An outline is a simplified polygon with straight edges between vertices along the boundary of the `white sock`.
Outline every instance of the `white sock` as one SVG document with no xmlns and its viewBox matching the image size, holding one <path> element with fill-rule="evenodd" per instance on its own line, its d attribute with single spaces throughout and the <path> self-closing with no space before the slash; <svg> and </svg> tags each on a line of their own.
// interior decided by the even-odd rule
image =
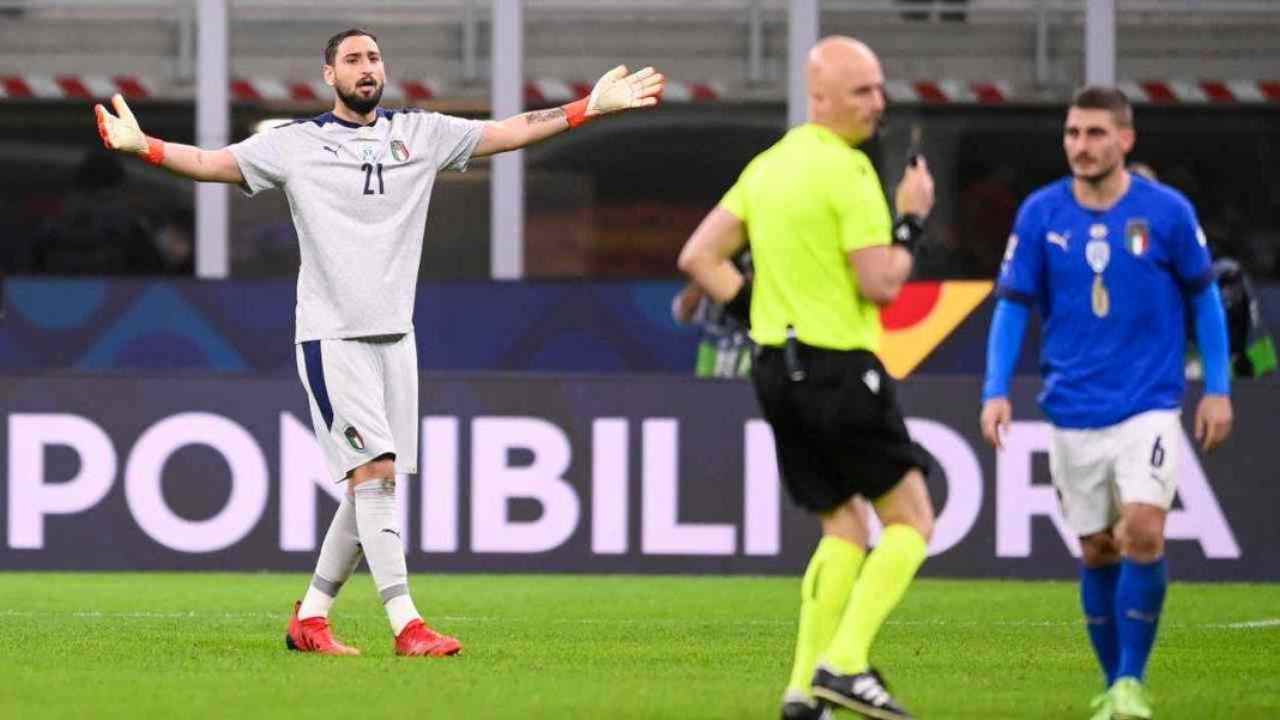
<svg viewBox="0 0 1280 720">
<path fill-rule="evenodd" d="M 334 598 L 317 589 L 314 585 L 309 585 L 298 612 L 299 619 L 305 619 L 315 617 L 326 617 L 334 601 Z"/>
<path fill-rule="evenodd" d="M 392 598 L 384 604 L 394 634 L 398 636 L 402 631 L 412 620 L 421 618 L 410 596 L 406 593 Z"/>
<path fill-rule="evenodd" d="M 334 516 L 324 539 L 313 578 L 303 599 L 299 614 L 300 619 L 321 616 L 326 617 L 340 589 L 350 577 L 359 563 L 362 553 L 357 527 L 354 505 L 350 496 L 345 494 Z"/>
<path fill-rule="evenodd" d="M 409 596 L 407 569 L 401 535 L 394 479 L 376 479 L 363 482 L 354 491 L 356 521 L 365 557 L 394 631 L 397 635 L 409 621 L 419 617 Z"/>
</svg>

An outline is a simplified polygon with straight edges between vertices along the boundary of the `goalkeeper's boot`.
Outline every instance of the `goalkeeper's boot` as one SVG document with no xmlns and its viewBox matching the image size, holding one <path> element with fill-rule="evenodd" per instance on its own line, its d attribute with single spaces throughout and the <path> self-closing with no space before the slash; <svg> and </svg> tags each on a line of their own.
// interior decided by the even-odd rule
<svg viewBox="0 0 1280 720">
<path fill-rule="evenodd" d="M 782 706 L 781 715 L 782 720 L 833 720 L 833 712 L 829 705 L 813 699 L 798 697 L 788 697 Z"/>
<path fill-rule="evenodd" d="M 1093 712 L 1089 720 L 1112 720 L 1112 705 L 1110 691 L 1095 696 L 1091 702 L 1090 707 Z"/>
<path fill-rule="evenodd" d="M 889 693 L 886 684 L 877 670 L 871 668 L 865 672 L 853 674 L 838 674 L 820 665 L 814 675 L 812 689 L 814 696 L 818 699 L 861 714 L 867 718 L 878 720 L 909 720 L 914 717 L 896 702 Z"/>
<path fill-rule="evenodd" d="M 1113 685 L 1110 691 L 1113 720 L 1152 720 L 1153 712 L 1149 695 L 1146 689 L 1140 681 L 1133 677 L 1120 677 Z"/>
<path fill-rule="evenodd" d="M 326 655 L 351 656 L 361 654 L 358 649 L 345 645 L 334 638 L 327 618 L 322 616 L 303 619 L 299 619 L 298 614 L 301 602 L 297 602 L 290 620 L 285 639 L 286 647 L 290 650 L 302 652 L 312 652 Z"/>
<path fill-rule="evenodd" d="M 456 655 L 462 650 L 462 646 L 456 638 L 438 633 L 425 625 L 421 619 L 415 619 L 405 626 L 395 640 L 395 654 L 402 656 L 415 656 L 442 657 Z"/>
</svg>

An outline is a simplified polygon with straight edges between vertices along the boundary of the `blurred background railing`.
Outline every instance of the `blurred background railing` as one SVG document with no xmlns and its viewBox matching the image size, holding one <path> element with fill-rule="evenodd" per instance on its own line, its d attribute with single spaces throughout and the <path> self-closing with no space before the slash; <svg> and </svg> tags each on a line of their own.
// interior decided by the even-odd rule
<svg viewBox="0 0 1280 720">
<path fill-rule="evenodd" d="M 658 65 L 673 81 L 663 108 L 597 124 L 524 152 L 522 276 L 533 278 L 671 278 L 678 246 L 752 156 L 787 129 L 789 15 L 795 8 L 782 0 L 711 0 L 695 3 L 652 0 L 529 0 L 523 4 L 523 106 L 556 105 L 584 93 L 598 74 L 617 63 Z M 0 262 L 8 272 L 48 274 L 192 274 L 196 209 L 190 182 L 97 152 L 89 102 L 119 90 L 129 97 L 147 132 L 176 141 L 194 141 L 197 67 L 196 3 L 173 1 L 0 0 L 0 162 L 7 170 L 0 180 Z M 955 0 L 818 2 L 820 34 L 845 33 L 862 37 L 881 54 L 894 106 L 885 136 L 868 147 L 889 184 L 895 181 L 910 127 L 918 127 L 938 181 L 939 199 L 919 273 L 926 278 L 991 277 L 1018 201 L 1031 188 L 1065 172 L 1057 137 L 1063 100 L 1085 79 L 1085 3 L 1062 0 Z M 1280 2 L 1114 1 L 1115 78 L 1139 104 L 1137 158 L 1194 200 L 1217 253 L 1240 258 L 1258 279 L 1280 278 Z M 272 119 L 317 115 L 333 102 L 320 78 L 321 52 L 327 36 L 350 25 L 378 34 L 391 76 L 384 102 L 479 117 L 490 114 L 494 58 L 491 41 L 496 3 L 468 0 L 408 2 L 267 0 L 229 3 L 227 55 L 231 105 L 229 141 L 241 140 Z M 488 279 L 493 267 L 492 181 L 488 162 L 442 178 L 432 205 L 421 277 L 438 280 Z M 250 201 L 233 192 L 229 202 L 229 268 L 232 278 L 287 277 L 297 270 L 297 250 L 285 199 L 277 193 Z M 105 192 L 129 213 L 97 218 L 85 209 Z"/>
</svg>

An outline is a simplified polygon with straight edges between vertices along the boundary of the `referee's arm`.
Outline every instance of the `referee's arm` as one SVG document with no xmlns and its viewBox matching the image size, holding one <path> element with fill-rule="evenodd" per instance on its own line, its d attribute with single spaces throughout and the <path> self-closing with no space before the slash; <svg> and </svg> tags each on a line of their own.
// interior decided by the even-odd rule
<svg viewBox="0 0 1280 720">
<path fill-rule="evenodd" d="M 743 221 L 721 206 L 716 206 L 703 220 L 683 247 L 678 260 L 678 268 L 686 274 L 717 303 L 726 303 L 732 300 L 745 288 L 745 278 L 731 260 L 746 243 Z"/>
<path fill-rule="evenodd" d="M 889 305 L 895 300 L 912 272 L 914 265 L 913 249 L 923 230 L 923 223 L 934 203 L 934 184 L 925 159 L 918 155 L 912 157 L 895 191 L 895 205 L 899 218 L 895 226 L 891 245 L 875 244 L 850 251 L 847 257 L 857 276 L 860 294 L 868 300 L 880 306 Z"/>
<path fill-rule="evenodd" d="M 857 275 L 859 293 L 868 300 L 880 306 L 887 306 L 895 300 L 911 274 L 914 264 L 912 253 L 901 246 L 895 244 L 866 247 L 848 253 L 848 259 Z"/>
</svg>

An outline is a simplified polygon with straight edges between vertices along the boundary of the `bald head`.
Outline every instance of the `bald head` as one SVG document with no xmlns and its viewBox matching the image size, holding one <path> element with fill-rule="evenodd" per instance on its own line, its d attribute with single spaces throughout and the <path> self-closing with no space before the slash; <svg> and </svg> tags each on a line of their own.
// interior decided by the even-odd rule
<svg viewBox="0 0 1280 720">
<path fill-rule="evenodd" d="M 852 143 L 857 144 L 873 135 L 884 108 L 883 87 L 883 75 L 877 55 L 862 42 L 848 36 L 830 36 L 818 42 L 809 52 L 806 70 L 808 91 L 810 99 L 810 121 L 830 128 Z"/>
<path fill-rule="evenodd" d="M 848 36 L 830 36 L 819 41 L 809 52 L 807 62 L 807 74 L 808 86 L 811 93 L 817 90 L 829 90 L 832 83 L 838 82 L 841 78 L 856 74 L 864 74 L 872 70 L 879 71 L 879 61 L 874 52 L 862 42 Z"/>
</svg>

